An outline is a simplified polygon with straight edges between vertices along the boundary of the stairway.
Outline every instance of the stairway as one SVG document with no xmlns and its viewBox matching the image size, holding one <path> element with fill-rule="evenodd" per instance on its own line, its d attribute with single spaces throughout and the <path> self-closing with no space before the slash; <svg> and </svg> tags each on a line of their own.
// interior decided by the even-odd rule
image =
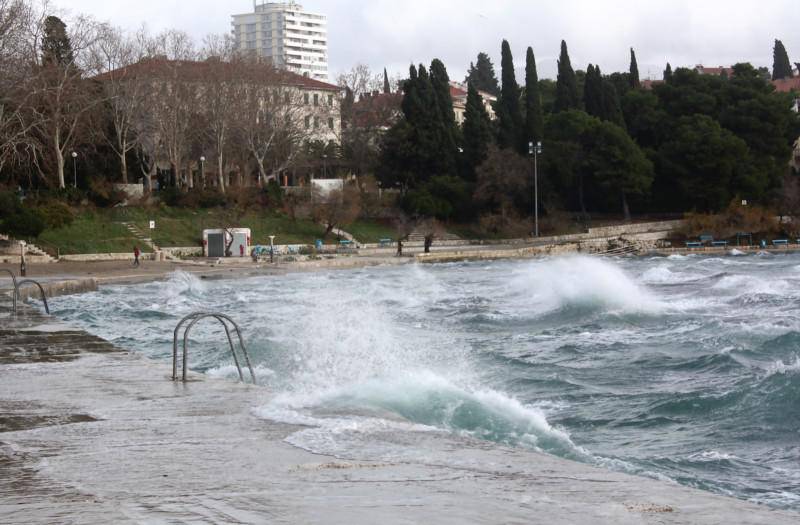
<svg viewBox="0 0 800 525">
<path fill-rule="evenodd" d="M 154 253 L 162 251 L 160 247 L 150 238 L 145 235 L 134 223 L 128 222 L 120 222 L 120 224 L 126 227 L 126 228 L 135 238 L 151 248 Z M 171 255 L 165 254 L 166 260 L 174 260 L 175 258 Z"/>
<path fill-rule="evenodd" d="M 33 256 L 39 258 L 39 261 L 49 263 L 54 262 L 57 260 L 34 244 L 27 243 L 25 249 L 26 257 Z"/>
</svg>

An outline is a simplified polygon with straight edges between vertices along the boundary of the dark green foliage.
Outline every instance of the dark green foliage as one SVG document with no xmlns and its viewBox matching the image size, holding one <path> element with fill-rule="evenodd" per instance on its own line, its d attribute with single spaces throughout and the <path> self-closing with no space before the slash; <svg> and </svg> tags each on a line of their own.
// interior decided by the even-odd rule
<svg viewBox="0 0 800 525">
<path fill-rule="evenodd" d="M 587 113 L 598 118 L 602 118 L 604 109 L 603 98 L 603 81 L 599 67 L 589 64 L 586 74 L 584 85 L 584 108 Z"/>
<path fill-rule="evenodd" d="M 471 63 L 465 82 L 465 83 L 474 85 L 477 90 L 492 94 L 496 97 L 500 95 L 500 89 L 492 61 L 486 53 L 478 53 L 477 64 Z"/>
<path fill-rule="evenodd" d="M 48 229 L 56 229 L 68 226 L 72 223 L 74 218 L 72 212 L 66 203 L 58 200 L 48 200 L 39 204 L 36 208 L 44 221 Z"/>
<path fill-rule="evenodd" d="M 37 237 L 46 227 L 45 219 L 39 210 L 20 201 L 17 196 L 10 192 L 2 192 L 0 195 L 0 233 L 6 234 L 13 238 L 22 239 L 31 239 Z"/>
<path fill-rule="evenodd" d="M 664 82 L 669 83 L 672 79 L 673 72 L 671 64 L 667 63 L 663 76 Z"/>
<path fill-rule="evenodd" d="M 462 179 L 452 176 L 435 176 L 422 186 L 409 192 L 403 203 L 407 212 L 415 216 L 433 217 L 445 221 L 455 217 L 468 219 L 470 198 L 470 186 Z"/>
<path fill-rule="evenodd" d="M 500 149 L 492 147 L 485 163 L 478 168 L 477 177 L 477 185 L 475 193 L 475 200 L 484 210 L 490 213 L 499 215 L 505 219 L 514 214 L 521 204 L 526 203 L 525 197 L 529 194 L 530 161 L 511 149 Z"/>
<path fill-rule="evenodd" d="M 605 79 L 609 81 L 613 84 L 616 91 L 619 96 L 623 97 L 632 89 L 631 86 L 630 73 L 626 72 L 621 73 L 615 72 L 605 77 Z"/>
<path fill-rule="evenodd" d="M 774 48 L 774 57 L 772 79 L 775 80 L 790 78 L 794 75 L 793 74 L 791 63 L 789 59 L 788 54 L 782 42 L 776 38 Z"/>
<path fill-rule="evenodd" d="M 501 65 L 502 85 L 501 94 L 496 105 L 496 111 L 498 122 L 498 145 L 502 148 L 521 148 L 523 140 L 523 119 L 520 106 L 520 89 L 516 79 L 512 53 L 508 42 L 504 40 L 502 44 L 502 61 Z"/>
<path fill-rule="evenodd" d="M 556 94 L 555 107 L 556 112 L 580 108 L 577 82 L 575 73 L 572 67 L 566 42 L 562 40 L 560 57 L 558 61 L 558 70 Z"/>
<path fill-rule="evenodd" d="M 463 151 L 465 170 L 465 177 L 469 180 L 475 180 L 475 169 L 485 161 L 489 147 L 492 142 L 492 132 L 491 121 L 484 105 L 483 99 L 474 85 L 469 84 L 463 129 Z"/>
<path fill-rule="evenodd" d="M 524 140 L 535 142 L 541 141 L 543 137 L 543 117 L 538 75 L 536 61 L 533 50 L 530 46 L 527 51 L 526 60 L 525 114 L 525 132 Z"/>
<path fill-rule="evenodd" d="M 392 90 L 391 91 L 391 86 L 386 68 L 384 68 L 384 79 L 383 90 L 384 94 L 390 94 Z"/>
<path fill-rule="evenodd" d="M 609 80 L 602 79 L 602 119 L 615 124 L 623 129 L 626 127 L 624 118 L 622 113 L 620 99 L 614 86 Z"/>
<path fill-rule="evenodd" d="M 74 62 L 74 57 L 71 42 L 67 32 L 66 26 L 62 20 L 55 16 L 49 16 L 45 19 L 44 28 L 44 35 L 42 41 L 42 64 L 47 65 L 69 66 Z"/>
<path fill-rule="evenodd" d="M 638 89 L 641 87 L 639 70 L 636 56 L 635 52 L 632 47 L 630 51 L 631 56 L 630 69 L 629 71 L 630 75 L 630 85 L 632 89 Z"/>
<path fill-rule="evenodd" d="M 731 132 L 722 128 L 718 122 L 706 115 L 694 115 L 680 118 L 670 139 L 662 145 L 659 151 L 659 179 L 656 187 L 660 197 L 673 209 L 704 211 L 718 211 L 725 208 L 735 195 L 750 198 L 755 189 L 753 176 L 756 172 L 748 154 L 747 144 Z"/>
<path fill-rule="evenodd" d="M 647 149 L 658 147 L 667 133 L 665 127 L 669 117 L 660 106 L 658 97 L 652 91 L 637 90 L 628 92 L 622 100 L 622 109 L 628 132 L 640 147 Z"/>
</svg>

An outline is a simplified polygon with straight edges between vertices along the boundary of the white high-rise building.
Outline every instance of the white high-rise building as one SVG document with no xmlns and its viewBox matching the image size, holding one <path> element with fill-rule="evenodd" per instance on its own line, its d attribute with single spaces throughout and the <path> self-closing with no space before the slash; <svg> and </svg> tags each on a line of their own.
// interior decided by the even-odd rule
<svg viewBox="0 0 800 525">
<path fill-rule="evenodd" d="M 262 0 L 254 0 L 254 13 L 232 15 L 233 34 L 239 49 L 270 60 L 275 66 L 322 81 L 328 81 L 327 36 L 327 16 L 305 12 L 301 5 L 293 1 L 281 2 L 269 2 Z"/>
</svg>

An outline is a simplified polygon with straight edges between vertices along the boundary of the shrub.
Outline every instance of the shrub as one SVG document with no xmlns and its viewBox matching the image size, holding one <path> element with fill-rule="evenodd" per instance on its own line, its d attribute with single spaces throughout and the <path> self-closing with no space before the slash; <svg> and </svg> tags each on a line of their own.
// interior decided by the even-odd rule
<svg viewBox="0 0 800 525">
<path fill-rule="evenodd" d="M 127 197 L 125 193 L 115 189 L 112 183 L 106 179 L 99 178 L 95 178 L 89 181 L 89 189 L 88 196 L 90 201 L 97 206 L 102 207 L 113 207 L 126 201 Z"/>
<path fill-rule="evenodd" d="M 773 211 L 759 206 L 742 206 L 738 198 L 733 200 L 725 211 L 717 215 L 693 213 L 687 214 L 685 218 L 685 224 L 681 232 L 687 236 L 694 237 L 705 234 L 710 234 L 721 239 L 729 238 L 739 233 L 767 234 L 780 232 L 781 228 Z"/>
<path fill-rule="evenodd" d="M 46 226 L 44 218 L 39 211 L 23 204 L 19 200 L 16 196 L 9 192 L 0 193 L 0 232 L 16 238 L 35 238 L 44 230 Z"/>
<path fill-rule="evenodd" d="M 51 229 L 56 229 L 70 225 L 73 221 L 73 215 L 71 210 L 67 204 L 61 201 L 51 200 L 38 205 L 36 209 L 42 217 L 47 227 Z"/>
</svg>

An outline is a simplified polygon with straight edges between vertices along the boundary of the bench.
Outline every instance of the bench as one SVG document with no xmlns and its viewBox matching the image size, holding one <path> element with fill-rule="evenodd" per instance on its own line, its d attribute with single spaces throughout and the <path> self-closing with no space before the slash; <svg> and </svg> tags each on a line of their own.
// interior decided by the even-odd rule
<svg viewBox="0 0 800 525">
<path fill-rule="evenodd" d="M 347 240 L 340 240 L 339 243 L 340 246 L 345 247 L 349 247 L 353 245 L 353 241 Z"/>
<path fill-rule="evenodd" d="M 686 242 L 686 247 L 691 249 L 694 248 L 701 248 L 703 247 L 703 243 L 701 242 Z"/>
<path fill-rule="evenodd" d="M 788 247 L 789 243 L 789 241 L 785 239 L 779 239 L 777 240 L 773 240 L 772 242 L 773 246 L 777 247 L 780 246 L 784 246 Z"/>
<path fill-rule="evenodd" d="M 390 247 L 394 244 L 393 240 L 388 238 L 384 238 L 379 240 L 379 245 L 381 248 L 385 248 Z"/>
<path fill-rule="evenodd" d="M 713 241 L 712 244 L 713 247 L 727 247 L 729 243 L 727 242 L 729 241 Z"/>
</svg>

